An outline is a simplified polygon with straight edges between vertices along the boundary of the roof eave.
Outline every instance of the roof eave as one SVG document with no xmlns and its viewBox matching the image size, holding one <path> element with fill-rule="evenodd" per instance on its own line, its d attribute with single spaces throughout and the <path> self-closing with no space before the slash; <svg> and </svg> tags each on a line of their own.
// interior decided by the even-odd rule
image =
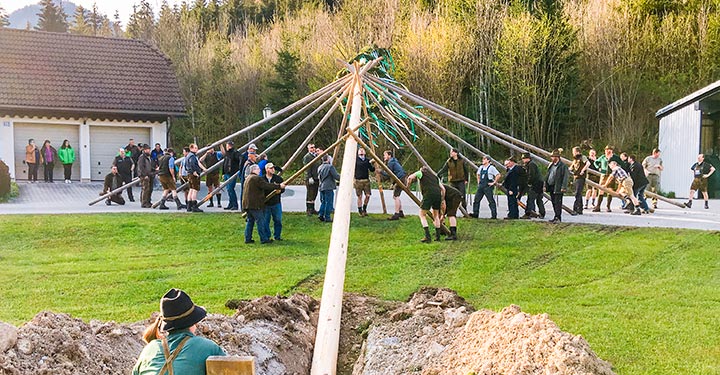
<svg viewBox="0 0 720 375">
<path fill-rule="evenodd" d="M 655 117 L 659 119 L 666 116 L 683 107 L 689 104 L 706 98 L 715 94 L 720 91 L 720 81 L 713 82 L 714 83 L 700 89 L 687 96 L 676 101 L 662 108 L 656 112 Z"/>
<path fill-rule="evenodd" d="M 79 115 L 86 114 L 126 115 L 162 117 L 185 117 L 187 116 L 186 112 L 164 111 L 127 110 L 114 109 L 110 110 L 106 109 L 78 108 L 52 107 L 5 105 L 0 104 L 0 110 L 33 111 L 51 112 L 56 111 L 68 113 L 75 113 Z"/>
</svg>

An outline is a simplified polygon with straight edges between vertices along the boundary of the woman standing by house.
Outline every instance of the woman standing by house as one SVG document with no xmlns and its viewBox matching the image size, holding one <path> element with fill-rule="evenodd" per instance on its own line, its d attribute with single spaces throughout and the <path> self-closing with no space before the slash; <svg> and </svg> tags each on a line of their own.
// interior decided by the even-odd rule
<svg viewBox="0 0 720 375">
<path fill-rule="evenodd" d="M 42 147 L 40 151 L 41 160 L 44 167 L 44 181 L 47 183 L 53 183 L 53 169 L 56 161 L 59 159 L 57 151 L 51 144 L 50 140 L 45 140 Z"/>
<path fill-rule="evenodd" d="M 63 165 L 64 171 L 64 179 L 66 184 L 71 183 L 72 166 L 76 158 L 75 151 L 70 145 L 67 139 L 62 142 L 63 143 L 58 153 L 59 159 Z"/>
<path fill-rule="evenodd" d="M 28 166 L 28 183 L 37 182 L 37 174 L 38 164 L 40 161 L 40 153 L 35 143 L 34 139 L 29 139 L 26 148 L 26 153 L 25 162 Z"/>
</svg>

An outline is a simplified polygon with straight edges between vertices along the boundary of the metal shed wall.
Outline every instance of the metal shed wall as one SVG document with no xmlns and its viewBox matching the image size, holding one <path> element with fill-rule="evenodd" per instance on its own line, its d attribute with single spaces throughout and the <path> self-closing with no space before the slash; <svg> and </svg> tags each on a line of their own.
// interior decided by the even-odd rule
<svg viewBox="0 0 720 375">
<path fill-rule="evenodd" d="M 659 132 L 659 146 L 664 168 L 661 176 L 660 187 L 663 192 L 674 192 L 678 198 L 687 198 L 692 180 L 692 175 L 690 168 L 696 161 L 700 149 L 701 111 L 695 109 L 695 103 L 690 103 L 684 107 L 660 119 Z"/>
</svg>

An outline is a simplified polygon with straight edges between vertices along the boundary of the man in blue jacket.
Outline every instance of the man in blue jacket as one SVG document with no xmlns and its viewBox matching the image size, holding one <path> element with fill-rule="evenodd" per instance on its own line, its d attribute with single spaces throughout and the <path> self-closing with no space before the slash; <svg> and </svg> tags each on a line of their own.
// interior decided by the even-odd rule
<svg viewBox="0 0 720 375">
<path fill-rule="evenodd" d="M 388 168 L 399 180 L 406 184 L 406 173 L 397 159 L 393 155 L 392 150 L 386 150 L 383 154 L 383 158 Z M 401 186 L 395 183 L 394 186 L 393 196 L 395 208 L 395 213 L 387 220 L 397 220 L 404 217 L 400 196 L 403 190 Z M 383 170 L 381 174 L 386 177 L 389 177 L 389 174 Z"/>
</svg>

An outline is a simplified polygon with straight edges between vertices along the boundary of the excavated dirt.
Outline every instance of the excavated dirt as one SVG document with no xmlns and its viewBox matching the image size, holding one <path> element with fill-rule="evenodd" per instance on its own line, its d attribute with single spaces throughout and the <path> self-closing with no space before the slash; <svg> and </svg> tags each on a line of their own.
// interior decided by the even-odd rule
<svg viewBox="0 0 720 375">
<path fill-rule="evenodd" d="M 545 315 L 531 315 L 521 312 L 519 307 L 511 306 L 498 313 L 486 310 L 477 311 L 453 291 L 448 289 L 422 288 L 405 303 L 384 301 L 356 294 L 345 294 L 343 309 L 338 373 L 346 375 L 397 374 L 423 374 L 428 375 L 451 374 L 529 374 L 605 375 L 613 374 L 610 364 L 598 358 L 583 338 L 563 332 Z M 154 318 L 132 324 L 92 321 L 87 323 L 64 314 L 42 312 L 19 328 L 0 323 L 0 375 L 38 374 L 43 375 L 108 374 L 128 374 L 143 346 L 140 336 L 143 330 Z M 318 318 L 319 302 L 303 293 L 288 297 L 264 297 L 250 301 L 235 300 L 227 302 L 237 309 L 234 315 L 211 314 L 199 327 L 199 334 L 214 340 L 232 355 L 253 355 L 258 375 L 309 374 L 312 356 L 312 347 Z"/>
</svg>

